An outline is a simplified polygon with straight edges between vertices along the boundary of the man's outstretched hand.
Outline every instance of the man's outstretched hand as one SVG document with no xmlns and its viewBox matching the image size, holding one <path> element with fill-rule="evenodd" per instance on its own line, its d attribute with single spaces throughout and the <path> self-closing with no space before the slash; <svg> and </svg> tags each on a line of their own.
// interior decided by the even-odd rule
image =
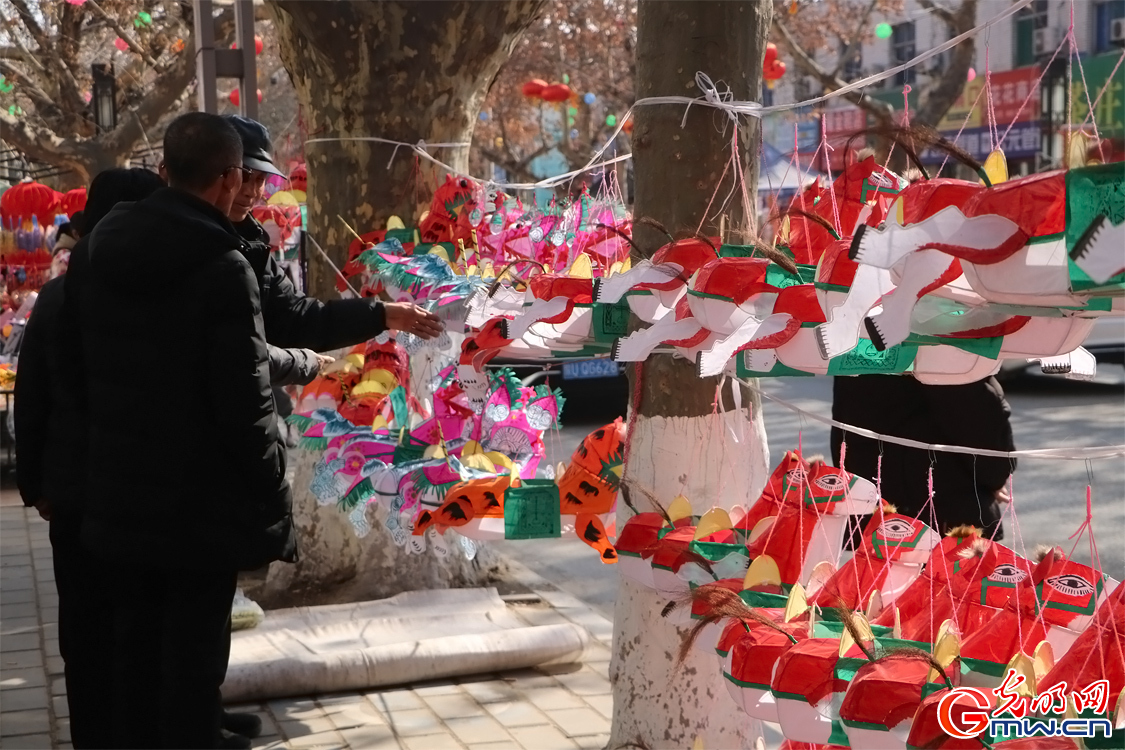
<svg viewBox="0 0 1125 750">
<path fill-rule="evenodd" d="M 444 326 L 436 315 L 410 303 L 384 303 L 386 322 L 388 329 L 414 334 L 422 339 L 433 339 L 442 333 Z"/>
</svg>

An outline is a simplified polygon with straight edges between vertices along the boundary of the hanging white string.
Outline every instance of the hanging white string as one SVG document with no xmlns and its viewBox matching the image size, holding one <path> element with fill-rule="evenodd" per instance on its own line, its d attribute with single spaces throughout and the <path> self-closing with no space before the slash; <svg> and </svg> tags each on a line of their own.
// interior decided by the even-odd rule
<svg viewBox="0 0 1125 750">
<path fill-rule="evenodd" d="M 741 380 L 747 387 L 761 395 L 798 414 L 854 434 L 889 443 L 925 450 L 981 456 L 1004 458 L 1029 458 L 1063 460 L 1082 460 L 1114 458 L 1125 456 L 1125 445 L 1113 445 L 1067 448 L 1054 448 L 1027 450 L 1004 451 L 939 444 L 930 444 L 910 439 L 881 434 L 873 431 L 840 422 L 805 410 L 787 401 L 767 392 L 745 380 Z"/>
<path fill-rule="evenodd" d="M 599 161 L 616 142 L 627 121 L 637 107 L 667 104 L 683 104 L 686 108 L 681 127 L 686 126 L 687 110 L 694 105 L 706 106 L 726 111 L 729 118 L 737 122 L 738 115 L 756 117 L 810 107 L 853 92 L 887 79 L 936 57 L 965 40 L 1011 17 L 1034 1 L 1017 0 L 1005 11 L 977 26 L 900 65 L 872 75 L 820 96 L 794 103 L 763 106 L 759 102 L 734 100 L 731 91 L 720 94 L 715 85 L 705 73 L 697 72 L 695 80 L 702 93 L 700 97 L 672 96 L 646 97 L 635 102 L 621 118 L 612 136 L 597 150 L 583 167 L 532 183 L 505 183 L 473 177 L 435 158 L 428 152 L 427 148 L 462 148 L 471 145 L 465 142 L 428 144 L 421 140 L 414 144 L 380 137 L 327 137 L 308 139 L 305 145 L 330 142 L 357 141 L 375 142 L 396 146 L 392 159 L 400 146 L 406 148 L 449 173 L 492 184 L 501 189 L 512 190 L 551 189 L 582 174 L 630 159 L 631 153 Z"/>
<path fill-rule="evenodd" d="M 305 235 L 315 248 L 323 257 L 340 279 L 343 280 L 348 287 L 357 298 L 362 297 L 359 293 L 352 285 L 349 280 L 334 263 L 326 251 L 324 250 L 310 233 L 305 232 Z"/>
<path fill-rule="evenodd" d="M 590 163 L 596 161 L 615 140 L 622 130 L 625 121 L 636 107 L 663 104 L 696 104 L 724 110 L 733 115 L 742 115 L 760 118 L 765 115 L 785 112 L 813 106 L 850 93 L 861 90 L 875 83 L 883 81 L 940 55 L 960 43 L 1009 18 L 1031 4 L 1034 0 L 1017 0 L 1007 10 L 927 51 L 902 64 L 853 82 L 820 96 L 794 103 L 765 106 L 753 101 L 716 101 L 705 93 L 703 97 L 666 96 L 648 97 L 637 100 L 623 118 L 605 147 L 594 154 Z"/>
</svg>

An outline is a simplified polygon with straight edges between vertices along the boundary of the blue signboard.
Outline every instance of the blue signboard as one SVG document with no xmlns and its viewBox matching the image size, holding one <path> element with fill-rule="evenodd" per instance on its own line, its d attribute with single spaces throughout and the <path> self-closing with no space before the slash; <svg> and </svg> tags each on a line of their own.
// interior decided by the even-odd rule
<svg viewBox="0 0 1125 750">
<path fill-rule="evenodd" d="M 1004 138 L 1001 147 L 1008 159 L 1030 158 L 1040 152 L 1041 127 L 1039 121 L 1016 122 Z M 994 147 L 988 127 L 964 129 L 959 136 L 956 131 L 943 131 L 941 134 L 967 151 L 976 159 L 983 162 Z M 921 161 L 926 164 L 940 164 L 947 158 L 944 152 L 928 148 L 921 156 Z M 1003 137 L 1006 127 L 1000 127 L 996 137 Z"/>
</svg>

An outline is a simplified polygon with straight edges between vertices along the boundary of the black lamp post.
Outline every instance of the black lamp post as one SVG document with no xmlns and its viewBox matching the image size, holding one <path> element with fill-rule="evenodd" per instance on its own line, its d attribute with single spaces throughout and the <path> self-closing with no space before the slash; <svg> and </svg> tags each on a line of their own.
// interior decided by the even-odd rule
<svg viewBox="0 0 1125 750">
<path fill-rule="evenodd" d="M 92 92 L 92 103 L 95 124 L 101 132 L 112 131 L 116 126 L 117 121 L 116 100 L 116 83 L 111 64 L 104 63 L 91 65 L 93 83 Z"/>
</svg>

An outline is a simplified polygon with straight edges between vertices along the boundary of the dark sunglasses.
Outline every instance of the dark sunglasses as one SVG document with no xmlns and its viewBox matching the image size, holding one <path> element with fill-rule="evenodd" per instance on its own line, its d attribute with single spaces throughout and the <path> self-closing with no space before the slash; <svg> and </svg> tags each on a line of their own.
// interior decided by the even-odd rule
<svg viewBox="0 0 1125 750">
<path fill-rule="evenodd" d="M 232 170 L 236 169 L 241 171 L 243 181 L 249 181 L 252 177 L 254 173 L 254 169 L 244 166 L 230 166 L 223 170 L 221 174 L 224 177 Z"/>
</svg>

